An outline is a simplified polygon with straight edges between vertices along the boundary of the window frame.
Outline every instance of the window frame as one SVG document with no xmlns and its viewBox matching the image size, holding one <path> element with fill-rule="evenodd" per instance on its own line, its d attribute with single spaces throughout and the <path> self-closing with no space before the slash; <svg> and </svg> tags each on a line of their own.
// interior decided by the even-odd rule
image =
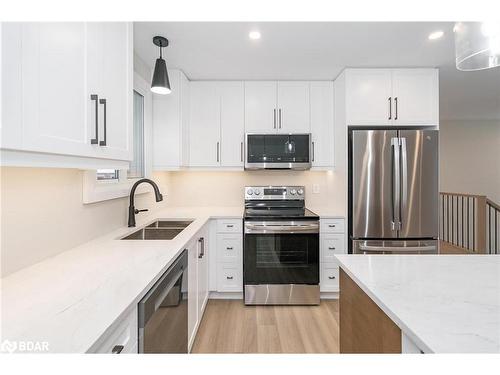
<svg viewBox="0 0 500 375">
<path fill-rule="evenodd" d="M 119 179 L 115 180 L 97 180 L 96 174 L 97 170 L 88 170 L 84 171 L 83 182 L 83 203 L 86 204 L 99 202 L 129 196 L 130 190 L 132 186 L 139 178 L 133 178 L 129 179 L 127 175 L 127 169 L 119 169 Z M 144 178 L 151 178 L 152 173 L 152 94 L 150 90 L 149 83 L 134 71 L 134 82 L 131 94 L 131 104 L 133 107 L 133 91 L 137 92 L 144 97 L 144 106 L 143 110 L 144 114 L 144 134 L 143 138 L 144 144 L 143 148 L 144 156 Z M 136 194 L 142 194 L 150 192 L 151 188 L 142 183 L 136 190 Z"/>
</svg>

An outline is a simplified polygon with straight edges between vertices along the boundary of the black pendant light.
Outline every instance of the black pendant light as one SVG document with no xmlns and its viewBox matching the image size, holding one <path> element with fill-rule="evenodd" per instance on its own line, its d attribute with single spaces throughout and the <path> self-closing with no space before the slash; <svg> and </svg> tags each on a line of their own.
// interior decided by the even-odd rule
<svg viewBox="0 0 500 375">
<path fill-rule="evenodd" d="M 171 93 L 171 91 L 167 69 L 165 60 L 162 57 L 162 48 L 168 46 L 168 40 L 165 38 L 160 36 L 156 36 L 152 39 L 154 44 L 159 47 L 160 51 L 160 57 L 156 61 L 152 80 L 151 89 L 153 93 L 165 95 Z"/>
</svg>

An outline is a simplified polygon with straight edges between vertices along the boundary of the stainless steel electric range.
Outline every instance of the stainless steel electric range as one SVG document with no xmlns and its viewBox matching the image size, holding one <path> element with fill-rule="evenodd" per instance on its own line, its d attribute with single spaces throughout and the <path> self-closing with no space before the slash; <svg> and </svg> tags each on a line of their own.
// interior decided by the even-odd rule
<svg viewBox="0 0 500 375">
<path fill-rule="evenodd" d="M 305 208 L 305 190 L 303 186 L 247 186 L 245 191 L 244 234 L 243 266 L 244 272 L 244 290 L 245 304 L 250 305 L 315 305 L 320 303 L 319 282 L 319 216 Z"/>
</svg>

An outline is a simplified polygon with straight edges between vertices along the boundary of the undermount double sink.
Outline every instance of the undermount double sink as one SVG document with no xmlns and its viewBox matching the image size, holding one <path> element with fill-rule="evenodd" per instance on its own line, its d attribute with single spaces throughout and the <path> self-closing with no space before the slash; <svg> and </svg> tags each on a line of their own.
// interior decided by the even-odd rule
<svg viewBox="0 0 500 375">
<path fill-rule="evenodd" d="M 194 221 L 192 220 L 171 220 L 159 219 L 152 223 L 120 239 L 123 240 L 172 240 L 179 234 L 188 226 Z"/>
</svg>

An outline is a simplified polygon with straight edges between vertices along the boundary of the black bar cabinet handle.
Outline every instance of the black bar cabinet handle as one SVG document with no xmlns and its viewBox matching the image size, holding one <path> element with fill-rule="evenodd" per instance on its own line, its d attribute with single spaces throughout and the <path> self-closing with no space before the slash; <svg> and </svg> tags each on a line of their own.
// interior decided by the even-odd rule
<svg viewBox="0 0 500 375">
<path fill-rule="evenodd" d="M 107 119 L 107 100 L 105 99 L 99 99 L 99 103 L 102 104 L 103 104 L 104 121 L 103 125 L 104 129 L 104 140 L 99 142 L 99 145 L 102 146 L 106 146 L 107 134 L 107 129 L 106 125 Z"/>
<path fill-rule="evenodd" d="M 395 104 L 395 120 L 398 120 L 398 98 L 396 97 L 394 98 Z"/>
<path fill-rule="evenodd" d="M 94 94 L 91 94 L 90 97 L 91 100 L 95 101 L 95 138 L 92 138 L 91 140 L 91 144 L 98 144 L 98 95 Z"/>
<path fill-rule="evenodd" d="M 388 98 L 389 104 L 389 115 L 388 119 L 391 120 L 392 118 L 392 97 L 390 97 Z"/>
</svg>

